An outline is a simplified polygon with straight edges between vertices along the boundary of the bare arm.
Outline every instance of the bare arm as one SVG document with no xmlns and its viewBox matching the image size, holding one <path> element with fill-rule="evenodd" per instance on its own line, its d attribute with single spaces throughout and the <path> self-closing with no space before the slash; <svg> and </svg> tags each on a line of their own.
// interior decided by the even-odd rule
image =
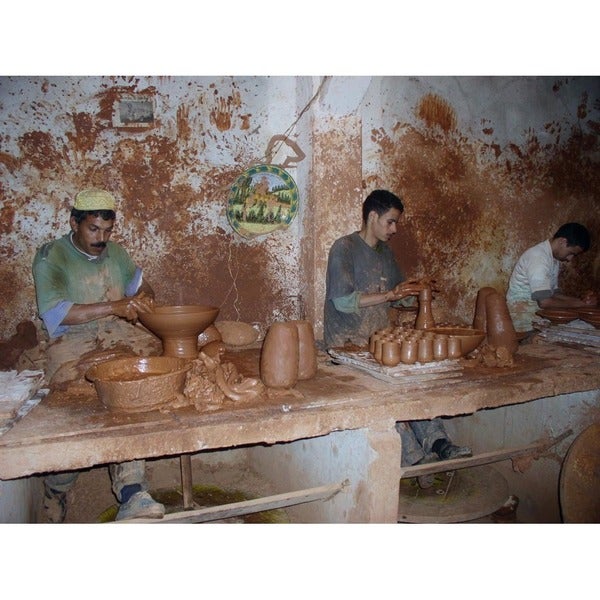
<svg viewBox="0 0 600 600">
<path fill-rule="evenodd" d="M 137 311 L 151 311 L 153 307 L 153 293 L 150 286 L 146 284 L 152 295 L 147 294 L 143 290 L 145 286 L 143 282 L 137 295 L 119 300 L 86 304 L 74 304 L 71 308 L 62 322 L 63 325 L 75 325 L 111 316 L 115 316 L 126 319 L 130 321 L 137 321 Z"/>
<path fill-rule="evenodd" d="M 558 293 L 548 298 L 538 300 L 538 304 L 542 309 L 555 308 L 577 308 L 598 306 L 598 298 L 596 294 L 592 292 L 586 292 L 582 298 L 573 297 Z"/>
<path fill-rule="evenodd" d="M 409 296 L 415 296 L 426 287 L 430 286 L 430 280 L 417 281 L 411 280 L 399 284 L 392 289 L 385 292 L 366 294 L 361 294 L 359 302 L 359 307 L 364 307 L 377 305 L 386 302 L 393 302 Z"/>
</svg>

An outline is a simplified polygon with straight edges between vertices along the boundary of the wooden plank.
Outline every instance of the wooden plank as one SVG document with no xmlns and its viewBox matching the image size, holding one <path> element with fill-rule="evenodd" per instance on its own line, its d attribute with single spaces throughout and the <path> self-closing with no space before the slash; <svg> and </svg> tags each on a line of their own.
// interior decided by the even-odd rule
<svg viewBox="0 0 600 600">
<path fill-rule="evenodd" d="M 471 457 L 446 460 L 421 465 L 417 465 L 406 467 L 401 467 L 401 478 L 417 477 L 423 475 L 432 474 L 444 471 L 449 471 L 483 465 L 504 460 L 543 452 L 560 442 L 571 434 L 573 430 L 569 429 L 553 440 L 542 440 L 524 447 L 516 447 L 482 453 Z"/>
<path fill-rule="evenodd" d="M 341 483 L 307 489 L 245 501 L 194 510 L 184 511 L 167 514 L 161 519 L 132 519 L 118 521 L 114 524 L 133 523 L 146 523 L 150 524 L 173 523 L 199 523 L 220 520 L 253 513 L 276 509 L 321 500 L 329 500 L 349 484 L 348 479 Z"/>
</svg>

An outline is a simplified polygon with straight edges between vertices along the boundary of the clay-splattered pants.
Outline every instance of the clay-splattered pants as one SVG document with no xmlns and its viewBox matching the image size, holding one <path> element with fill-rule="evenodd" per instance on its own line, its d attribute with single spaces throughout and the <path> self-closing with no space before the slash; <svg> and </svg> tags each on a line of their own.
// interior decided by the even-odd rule
<svg viewBox="0 0 600 600">
<path fill-rule="evenodd" d="M 439 439 L 449 439 L 442 422 L 439 418 L 428 420 L 401 422 L 396 423 L 396 430 L 400 433 L 402 447 L 401 452 L 402 459 L 401 466 L 411 466 L 415 464 L 432 451 L 433 444 Z"/>
<path fill-rule="evenodd" d="M 75 367 L 85 354 L 99 349 L 109 350 L 119 345 L 124 345 L 138 355 L 152 355 L 160 354 L 162 349 L 160 340 L 144 329 L 121 320 L 112 320 L 106 323 L 99 323 L 95 333 L 83 332 L 64 336 L 50 342 L 47 349 L 46 380 L 53 383 L 68 380 L 77 375 Z M 145 460 L 135 460 L 109 466 L 113 492 L 120 502 L 122 488 L 128 485 L 139 484 L 145 492 L 148 488 L 145 472 Z M 60 492 L 66 492 L 73 486 L 79 474 L 76 470 L 49 475 L 45 479 L 45 485 L 51 489 Z"/>
</svg>

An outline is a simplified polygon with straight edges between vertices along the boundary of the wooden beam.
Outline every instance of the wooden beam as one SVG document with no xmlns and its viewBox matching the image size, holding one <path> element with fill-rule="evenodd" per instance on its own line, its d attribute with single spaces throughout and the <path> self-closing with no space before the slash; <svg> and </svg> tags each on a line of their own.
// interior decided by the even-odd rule
<svg viewBox="0 0 600 600">
<path fill-rule="evenodd" d="M 533 454 L 539 454 L 559 443 L 573 433 L 571 429 L 567 429 L 563 434 L 555 438 L 541 440 L 533 444 L 523 447 L 517 447 L 487 452 L 476 455 L 471 457 L 445 460 L 421 465 L 417 465 L 406 467 L 401 467 L 401 478 L 408 478 L 440 472 L 472 467 Z"/>
<path fill-rule="evenodd" d="M 341 483 L 307 489 L 245 501 L 194 510 L 186 510 L 168 514 L 161 519 L 138 518 L 118 521 L 114 524 L 133 523 L 149 523 L 153 524 L 170 523 L 199 523 L 219 520 L 259 512 L 276 509 L 319 500 L 329 500 L 349 484 L 348 479 Z"/>
</svg>

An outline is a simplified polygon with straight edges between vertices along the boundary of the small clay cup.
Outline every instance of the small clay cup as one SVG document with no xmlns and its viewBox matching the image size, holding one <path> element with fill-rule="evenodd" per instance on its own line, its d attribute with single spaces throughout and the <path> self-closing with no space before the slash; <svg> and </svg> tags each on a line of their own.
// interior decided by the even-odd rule
<svg viewBox="0 0 600 600">
<path fill-rule="evenodd" d="M 407 364 L 414 364 L 417 360 L 417 340 L 408 338 L 402 341 L 400 359 L 402 363 Z"/>
<path fill-rule="evenodd" d="M 435 361 L 439 361 L 444 360 L 448 357 L 448 338 L 443 335 L 436 335 L 433 339 L 433 356 Z"/>
<path fill-rule="evenodd" d="M 418 362 L 423 363 L 432 362 L 434 357 L 433 354 L 433 339 L 429 337 L 425 337 L 420 338 L 417 345 L 417 358 Z"/>
<path fill-rule="evenodd" d="M 448 342 L 447 355 L 449 359 L 456 359 L 461 357 L 463 353 L 462 354 L 462 349 L 461 342 L 459 338 L 452 336 L 448 336 Z"/>
<path fill-rule="evenodd" d="M 393 367 L 399 364 L 400 361 L 401 347 L 399 343 L 395 341 L 384 341 L 382 344 L 382 359 L 381 361 L 384 366 L 388 366 Z"/>
</svg>

